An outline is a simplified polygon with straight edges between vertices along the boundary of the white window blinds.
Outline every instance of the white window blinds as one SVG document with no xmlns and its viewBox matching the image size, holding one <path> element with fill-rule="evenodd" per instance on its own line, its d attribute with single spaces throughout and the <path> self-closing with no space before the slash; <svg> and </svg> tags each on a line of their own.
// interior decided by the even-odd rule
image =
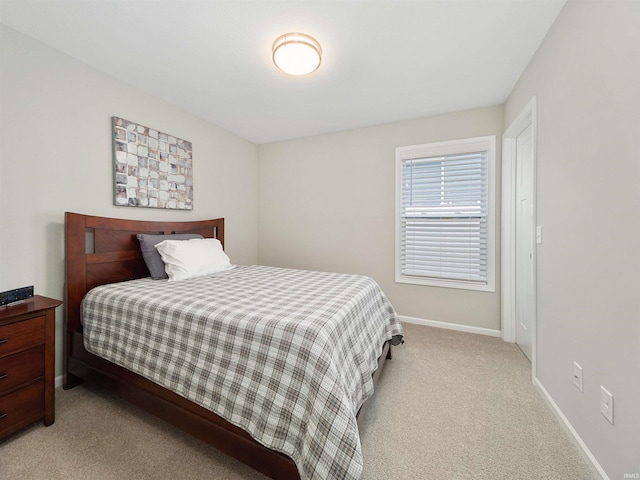
<svg viewBox="0 0 640 480">
<path fill-rule="evenodd" d="M 439 156 L 400 159 L 399 222 L 399 266 L 401 277 L 423 277 L 448 281 L 459 281 L 484 285 L 488 283 L 489 184 L 488 179 L 488 150 L 472 152 L 456 153 Z"/>
</svg>

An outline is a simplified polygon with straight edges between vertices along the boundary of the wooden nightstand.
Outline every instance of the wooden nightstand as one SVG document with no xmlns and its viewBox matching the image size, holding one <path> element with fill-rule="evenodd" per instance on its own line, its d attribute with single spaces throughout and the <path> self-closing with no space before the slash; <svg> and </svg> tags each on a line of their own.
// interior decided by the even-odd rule
<svg viewBox="0 0 640 480">
<path fill-rule="evenodd" d="M 55 308 L 63 303 L 61 301 L 37 295 L 18 305 L 0 307 L 0 439 L 42 418 L 46 426 L 53 424 L 55 417 L 55 394 L 54 390 L 55 364 Z"/>
</svg>

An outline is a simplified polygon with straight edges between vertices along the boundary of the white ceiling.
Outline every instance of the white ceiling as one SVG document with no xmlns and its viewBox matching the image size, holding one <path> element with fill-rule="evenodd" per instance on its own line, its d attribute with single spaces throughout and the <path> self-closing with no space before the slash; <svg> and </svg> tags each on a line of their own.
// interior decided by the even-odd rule
<svg viewBox="0 0 640 480">
<path fill-rule="evenodd" d="M 88 0 L 0 0 L 0 21 L 120 79 L 257 144 L 458 111 L 503 103 L 559 12 L 566 0 L 506 0 L 340 1 Z M 290 77 L 276 69 L 271 60 L 271 45 L 277 36 L 294 30 L 312 35 L 321 43 L 324 55 L 320 69 L 305 77 Z"/>
</svg>

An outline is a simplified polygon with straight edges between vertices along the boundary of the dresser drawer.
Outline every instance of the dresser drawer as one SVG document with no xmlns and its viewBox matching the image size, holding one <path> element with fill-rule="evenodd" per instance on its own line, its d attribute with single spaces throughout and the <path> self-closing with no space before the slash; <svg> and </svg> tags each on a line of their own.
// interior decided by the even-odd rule
<svg viewBox="0 0 640 480">
<path fill-rule="evenodd" d="M 39 316 L 31 319 L 6 325 L 0 327 L 0 357 L 23 350 L 27 348 L 45 343 L 45 316 Z"/>
<path fill-rule="evenodd" d="M 0 395 L 13 388 L 42 376 L 44 376 L 44 362 L 45 346 L 41 345 L 36 347 L 14 354 L 0 358 Z"/>
<path fill-rule="evenodd" d="M 44 417 L 44 379 L 26 387 L 0 397 L 0 437 L 8 434 L 40 419 Z"/>
</svg>

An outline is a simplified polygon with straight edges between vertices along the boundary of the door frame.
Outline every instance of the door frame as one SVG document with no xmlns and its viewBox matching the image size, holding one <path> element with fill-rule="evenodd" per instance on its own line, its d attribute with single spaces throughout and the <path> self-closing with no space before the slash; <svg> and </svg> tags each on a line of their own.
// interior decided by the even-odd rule
<svg viewBox="0 0 640 480">
<path fill-rule="evenodd" d="M 533 223 L 532 230 L 534 237 L 536 233 L 537 215 L 537 184 L 536 180 L 537 162 L 537 101 L 535 95 L 527 104 L 503 134 L 502 151 L 501 248 L 501 309 L 502 339 L 507 342 L 515 343 L 516 338 L 515 265 L 516 193 L 517 180 L 516 175 L 516 139 L 528 126 L 532 125 L 533 147 L 533 193 L 532 197 L 533 211 L 532 219 Z M 532 261 L 533 287 L 532 297 L 534 311 L 532 317 L 533 324 L 531 330 L 532 340 L 532 380 L 536 379 L 536 366 L 537 356 L 536 352 L 537 312 L 537 248 L 534 248 Z M 536 239 L 532 238 L 533 244 L 536 245 Z"/>
</svg>

